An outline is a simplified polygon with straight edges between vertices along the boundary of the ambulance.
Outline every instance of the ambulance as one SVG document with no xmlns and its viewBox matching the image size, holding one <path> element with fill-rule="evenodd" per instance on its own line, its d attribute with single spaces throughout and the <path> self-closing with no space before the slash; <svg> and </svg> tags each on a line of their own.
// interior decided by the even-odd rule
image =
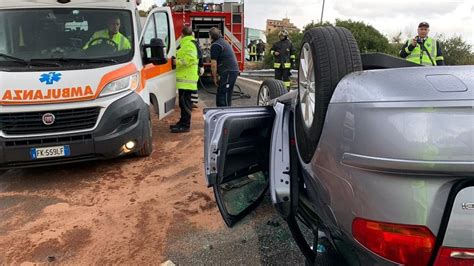
<svg viewBox="0 0 474 266">
<path fill-rule="evenodd" d="M 0 168 L 4 169 L 40 166 L 119 157 L 128 154 L 135 154 L 139 156 L 149 156 L 153 148 L 150 109 L 161 119 L 171 113 L 175 105 L 176 93 L 174 60 L 176 48 L 172 16 L 169 8 L 155 8 L 149 14 L 143 26 L 140 20 L 137 8 L 141 1 L 129 0 L 1 0 L 0 5 Z"/>
</svg>

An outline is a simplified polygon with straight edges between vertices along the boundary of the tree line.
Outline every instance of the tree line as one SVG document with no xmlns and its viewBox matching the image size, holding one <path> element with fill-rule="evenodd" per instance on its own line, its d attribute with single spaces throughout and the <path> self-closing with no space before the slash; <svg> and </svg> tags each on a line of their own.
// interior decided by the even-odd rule
<svg viewBox="0 0 474 266">
<path fill-rule="evenodd" d="M 401 32 L 389 39 L 372 26 L 360 21 L 344 20 L 337 19 L 334 24 L 328 22 L 320 23 L 311 23 L 306 25 L 302 32 L 296 32 L 290 33 L 289 37 L 293 44 L 299 55 L 299 51 L 304 34 L 309 30 L 315 27 L 322 26 L 335 26 L 344 27 L 351 31 L 357 42 L 361 53 L 378 52 L 384 53 L 398 57 L 399 52 L 405 41 L 401 37 Z M 446 65 L 474 65 L 474 58 L 473 47 L 459 36 L 455 36 L 447 38 L 443 35 L 438 35 L 433 37 L 440 42 L 442 49 Z M 267 49 L 264 64 L 266 68 L 272 68 L 273 63 L 273 59 L 270 53 L 271 45 L 278 41 L 278 30 L 267 34 Z"/>
</svg>

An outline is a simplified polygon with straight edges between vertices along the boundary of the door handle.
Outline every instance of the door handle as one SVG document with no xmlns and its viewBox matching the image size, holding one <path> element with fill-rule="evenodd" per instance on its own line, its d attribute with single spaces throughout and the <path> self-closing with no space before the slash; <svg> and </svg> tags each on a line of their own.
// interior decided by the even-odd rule
<svg viewBox="0 0 474 266">
<path fill-rule="evenodd" d="M 176 69 L 176 57 L 174 56 L 171 57 L 172 61 L 171 59 L 172 63 L 172 68 L 173 70 Z"/>
<path fill-rule="evenodd" d="M 474 260 L 474 252 L 466 252 L 452 251 L 450 255 L 451 258 L 461 259 L 465 259 Z"/>
</svg>

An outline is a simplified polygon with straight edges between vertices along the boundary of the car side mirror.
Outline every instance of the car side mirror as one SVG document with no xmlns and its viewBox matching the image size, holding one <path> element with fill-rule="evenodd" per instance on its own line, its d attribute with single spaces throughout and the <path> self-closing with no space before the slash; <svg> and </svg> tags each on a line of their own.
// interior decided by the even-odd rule
<svg viewBox="0 0 474 266">
<path fill-rule="evenodd" d="M 168 63 L 168 59 L 166 57 L 166 48 L 162 39 L 154 38 L 150 40 L 150 44 L 144 45 L 144 54 L 147 55 L 146 49 L 151 49 L 151 56 L 150 58 L 146 57 L 146 61 L 151 63 L 154 65 L 162 65 Z"/>
</svg>

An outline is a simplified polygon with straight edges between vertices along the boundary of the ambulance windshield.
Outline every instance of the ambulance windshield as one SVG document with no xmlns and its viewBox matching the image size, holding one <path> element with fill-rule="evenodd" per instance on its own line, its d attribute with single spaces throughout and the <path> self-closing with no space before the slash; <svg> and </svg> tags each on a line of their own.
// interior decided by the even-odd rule
<svg viewBox="0 0 474 266">
<path fill-rule="evenodd" d="M 129 61 L 133 58 L 134 46 L 132 16 L 130 11 L 95 9 L 84 9 L 56 8 L 47 9 L 0 10 L 0 68 L 23 68 L 28 67 L 34 69 L 45 67 L 87 67 L 99 64 L 115 64 Z"/>
</svg>

